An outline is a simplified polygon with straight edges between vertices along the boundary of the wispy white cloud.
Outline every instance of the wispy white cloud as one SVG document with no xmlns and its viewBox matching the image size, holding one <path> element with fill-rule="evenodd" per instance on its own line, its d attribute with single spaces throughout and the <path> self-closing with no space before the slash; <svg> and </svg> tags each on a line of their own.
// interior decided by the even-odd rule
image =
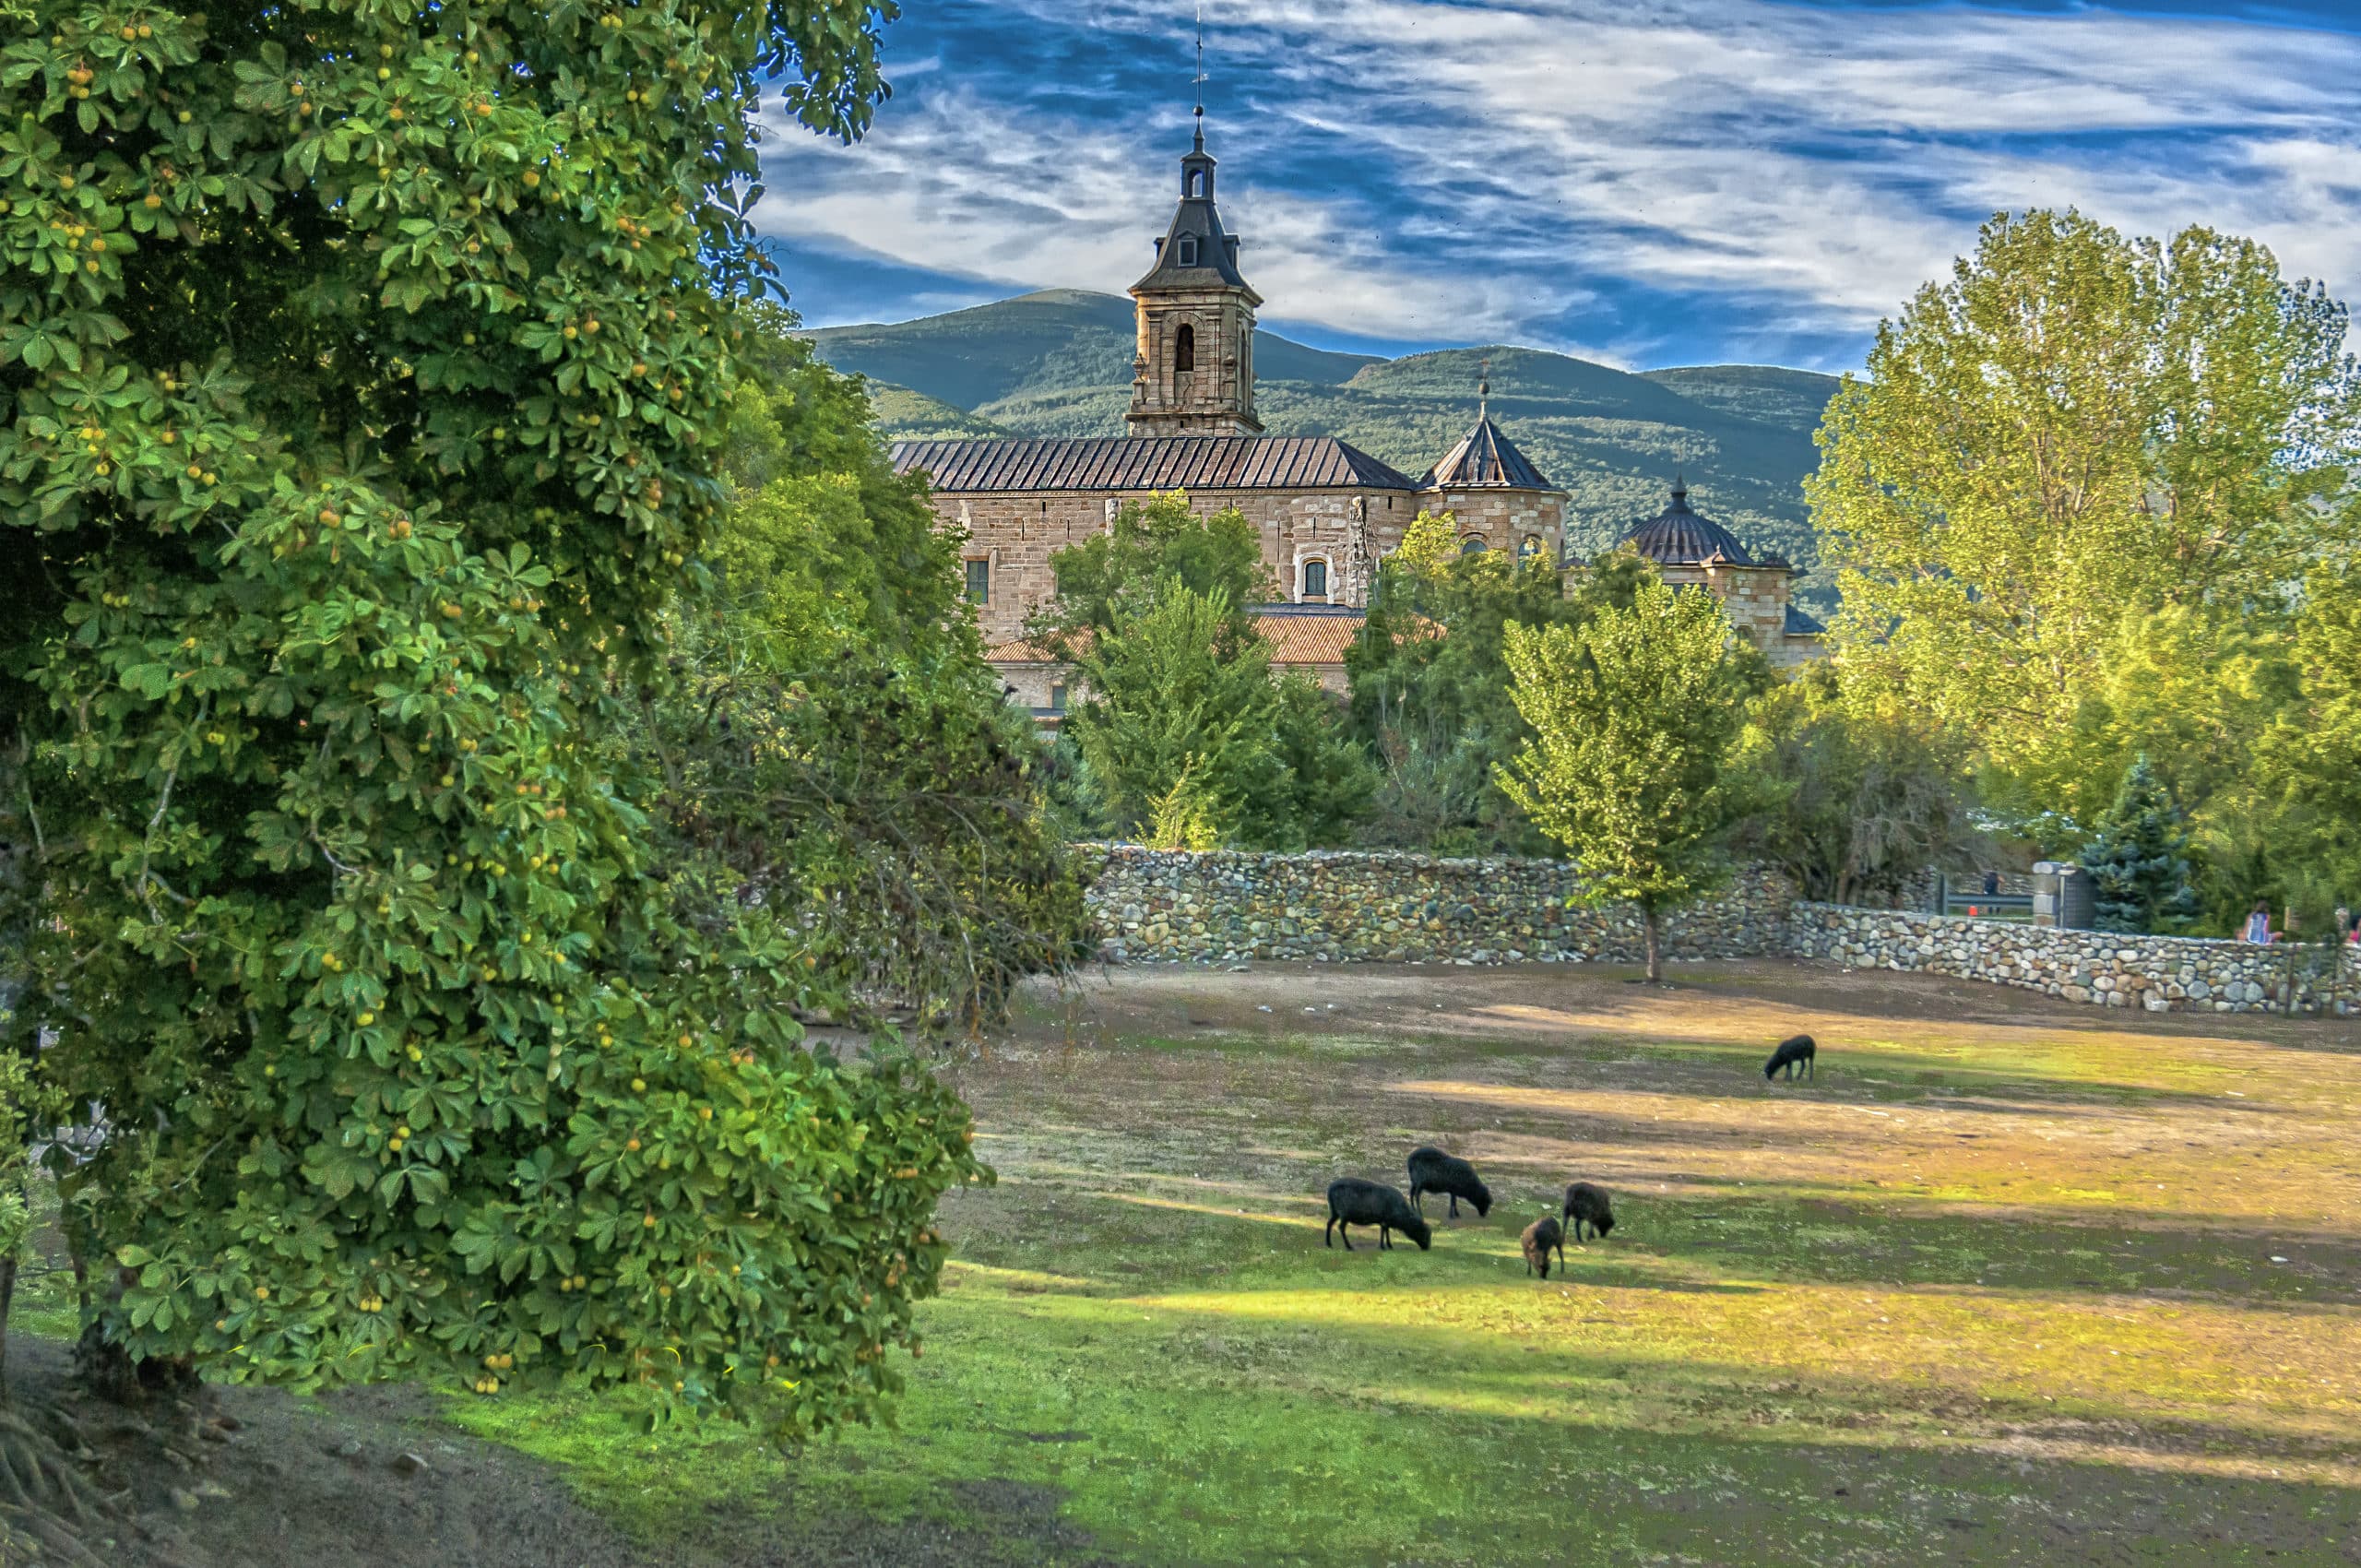
<svg viewBox="0 0 2361 1568">
<path fill-rule="evenodd" d="M 2093 10 L 2028 15 L 1971 5 L 1857 9 L 1749 0 L 1678 0 L 1639 8 L 1621 0 L 1210 0 L 1224 205 L 1273 315 L 1377 336 L 1455 342 L 1510 337 L 1628 357 L 1679 348 L 1679 297 L 1726 303 L 1714 332 L 1833 343 L 1858 334 L 1972 243 L 1975 223 L 1997 208 L 2072 204 L 2145 232 L 2205 222 L 2265 239 L 2288 268 L 2349 293 L 2361 277 L 2361 36 L 2323 28 Z M 970 52 L 937 37 L 943 69 L 910 76 L 866 143 L 848 151 L 781 135 L 760 220 L 770 230 L 993 284 L 1120 289 L 1137 274 L 1169 210 L 1175 116 L 1143 113 L 1138 78 L 1031 77 L 1025 55 Z M 1172 7 L 1141 0 L 999 0 L 988 8 L 1018 38 L 1076 33 L 1169 52 Z"/>
</svg>

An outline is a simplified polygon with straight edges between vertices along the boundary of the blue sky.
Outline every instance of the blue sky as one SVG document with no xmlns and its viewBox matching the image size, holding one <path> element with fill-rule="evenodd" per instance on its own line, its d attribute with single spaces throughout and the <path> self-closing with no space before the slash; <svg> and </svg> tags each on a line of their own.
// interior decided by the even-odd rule
<svg viewBox="0 0 2361 1568">
<path fill-rule="evenodd" d="M 2070 203 L 2141 233 L 2203 223 L 2264 240 L 2290 276 L 2319 278 L 2346 300 L 2361 293 L 2361 0 L 2118 0 L 2113 4 L 1812 0 L 1206 0 L 1206 104 L 1221 204 L 1270 328 L 1321 346 L 1382 351 L 1509 341 L 1639 366 L 1741 361 L 1835 370 L 1858 365 L 1875 324 L 1972 245 L 1977 223 L 1999 209 Z M 1120 292 L 1143 271 L 1171 209 L 1193 89 L 1190 0 L 912 0 L 885 37 L 892 96 L 858 148 L 824 142 L 774 119 L 757 222 L 775 244 L 793 301 L 812 325 L 903 319 L 1051 286 Z"/>
</svg>

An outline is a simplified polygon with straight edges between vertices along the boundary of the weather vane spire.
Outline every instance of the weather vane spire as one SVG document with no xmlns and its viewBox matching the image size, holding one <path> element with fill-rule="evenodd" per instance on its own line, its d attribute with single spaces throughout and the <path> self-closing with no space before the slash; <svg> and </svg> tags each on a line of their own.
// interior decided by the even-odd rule
<svg viewBox="0 0 2361 1568">
<path fill-rule="evenodd" d="M 1204 151 L 1204 113 L 1203 85 L 1208 78 L 1204 66 L 1204 46 L 1202 0 L 1198 0 L 1195 9 L 1195 48 L 1196 70 L 1192 80 L 1195 101 L 1193 112 L 1195 127 L 1194 145 L 1197 151 Z"/>
</svg>

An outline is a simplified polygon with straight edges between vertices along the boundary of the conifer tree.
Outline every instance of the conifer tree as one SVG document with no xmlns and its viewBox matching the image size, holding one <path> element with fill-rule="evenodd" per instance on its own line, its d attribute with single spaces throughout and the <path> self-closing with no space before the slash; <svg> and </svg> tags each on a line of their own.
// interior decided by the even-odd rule
<svg viewBox="0 0 2361 1568">
<path fill-rule="evenodd" d="M 2095 925 L 2101 931 L 2137 934 L 2169 930 L 2194 919 L 2199 912 L 2188 852 L 2189 834 L 2144 753 L 2132 761 L 2082 860 L 2094 884 Z"/>
</svg>

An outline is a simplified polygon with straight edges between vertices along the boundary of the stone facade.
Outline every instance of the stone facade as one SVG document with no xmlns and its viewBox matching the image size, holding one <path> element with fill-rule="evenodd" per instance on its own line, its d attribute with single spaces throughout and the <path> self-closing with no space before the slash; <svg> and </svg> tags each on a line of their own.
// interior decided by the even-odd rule
<svg viewBox="0 0 2361 1568">
<path fill-rule="evenodd" d="M 1254 415 L 1252 349 L 1255 320 L 1251 291 L 1230 289 L 1135 291 L 1137 332 L 1133 403 L 1125 417 L 1132 432 L 1142 436 L 1254 434 L 1264 428 Z"/>
<path fill-rule="evenodd" d="M 2157 1011 L 2273 1011 L 2361 1016 L 2361 956 L 2221 940 L 2125 935 L 2037 927 L 2013 922 L 1798 902 L 1788 920 L 1797 955 L 1855 966 L 1940 974 L 2028 989 L 2073 1002 Z"/>
<path fill-rule="evenodd" d="M 1640 915 L 1631 908 L 1567 908 L 1582 881 L 1564 861 L 1514 859 L 1447 860 L 1410 854 L 1341 852 L 1282 855 L 1227 851 L 1188 852 L 1116 847 L 1093 851 L 1098 866 L 1088 897 L 1107 958 L 1132 961 L 1299 959 L 1467 962 L 1641 961 L 1644 950 Z M 1760 956 L 1786 952 L 1786 914 L 1793 891 L 1775 873 L 1750 868 L 1726 893 L 1667 919 L 1662 941 L 1667 957 L 1688 959 Z"/>
<path fill-rule="evenodd" d="M 1676 479 L 1668 506 L 1657 516 L 1637 523 L 1625 532 L 1616 548 L 1633 552 L 1655 564 L 1663 580 L 1677 588 L 1702 588 L 1718 598 L 1734 627 L 1779 668 L 1789 668 L 1826 656 L 1825 628 L 1790 601 L 1795 569 L 1777 556 L 1756 557 L 1730 530 L 1690 506 L 1686 483 Z"/>
<path fill-rule="evenodd" d="M 1479 539 L 1488 549 L 1509 551 L 1521 559 L 1533 554 L 1553 563 L 1558 560 L 1564 534 L 1566 496 L 1553 492 L 1499 489 L 1445 489 L 1438 494 L 1420 494 L 1418 508 L 1453 515 L 1462 542 Z"/>
<path fill-rule="evenodd" d="M 1122 505 L 1181 491 L 1203 515 L 1236 506 L 1257 529 L 1278 603 L 1366 609 L 1380 563 L 1421 510 L 1454 513 L 1462 537 L 1493 549 L 1560 559 L 1568 496 L 1529 463 L 1490 420 L 1480 386 L 1476 426 L 1423 478 L 1415 479 L 1332 436 L 1264 437 L 1254 407 L 1253 337 L 1259 297 L 1240 270 L 1240 240 L 1225 230 L 1214 200 L 1216 167 L 1201 134 L 1181 162 L 1180 196 L 1149 271 L 1132 286 L 1137 335 L 1126 437 L 901 442 L 893 450 L 897 473 L 927 475 L 940 522 L 964 534 L 967 580 L 986 644 L 1005 682 L 1031 695 L 1050 677 L 997 651 L 1015 644 L 1029 612 L 1054 595 L 1053 555 L 1108 529 Z M 1332 690 L 1344 684 L 1341 662 L 1313 671 Z"/>
<path fill-rule="evenodd" d="M 937 513 L 967 531 L 966 558 L 987 564 L 987 596 L 978 608 L 979 627 L 988 647 L 1015 640 L 1029 612 L 1056 591 L 1050 559 L 1057 552 L 1109 529 L 1115 506 L 1147 499 L 1152 492 L 1092 491 L 936 495 Z M 1367 548 L 1380 557 L 1394 549 L 1422 504 L 1414 491 L 1343 487 L 1313 490 L 1193 490 L 1187 496 L 1192 510 L 1206 516 L 1234 505 L 1258 529 L 1264 560 L 1286 601 L 1301 602 L 1305 564 L 1320 559 L 1332 585 L 1341 584 L 1353 552 L 1356 501 L 1366 517 Z M 1323 601 L 1338 601 L 1342 596 L 1333 592 Z"/>
<path fill-rule="evenodd" d="M 1739 566 L 1718 562 L 1695 565 L 1660 564 L 1659 573 L 1668 585 L 1701 585 L 1718 598 L 1733 627 L 1765 655 L 1775 667 L 1790 668 L 1825 656 L 1819 635 L 1790 636 L 1790 591 L 1793 570 L 1786 566 Z"/>
</svg>

